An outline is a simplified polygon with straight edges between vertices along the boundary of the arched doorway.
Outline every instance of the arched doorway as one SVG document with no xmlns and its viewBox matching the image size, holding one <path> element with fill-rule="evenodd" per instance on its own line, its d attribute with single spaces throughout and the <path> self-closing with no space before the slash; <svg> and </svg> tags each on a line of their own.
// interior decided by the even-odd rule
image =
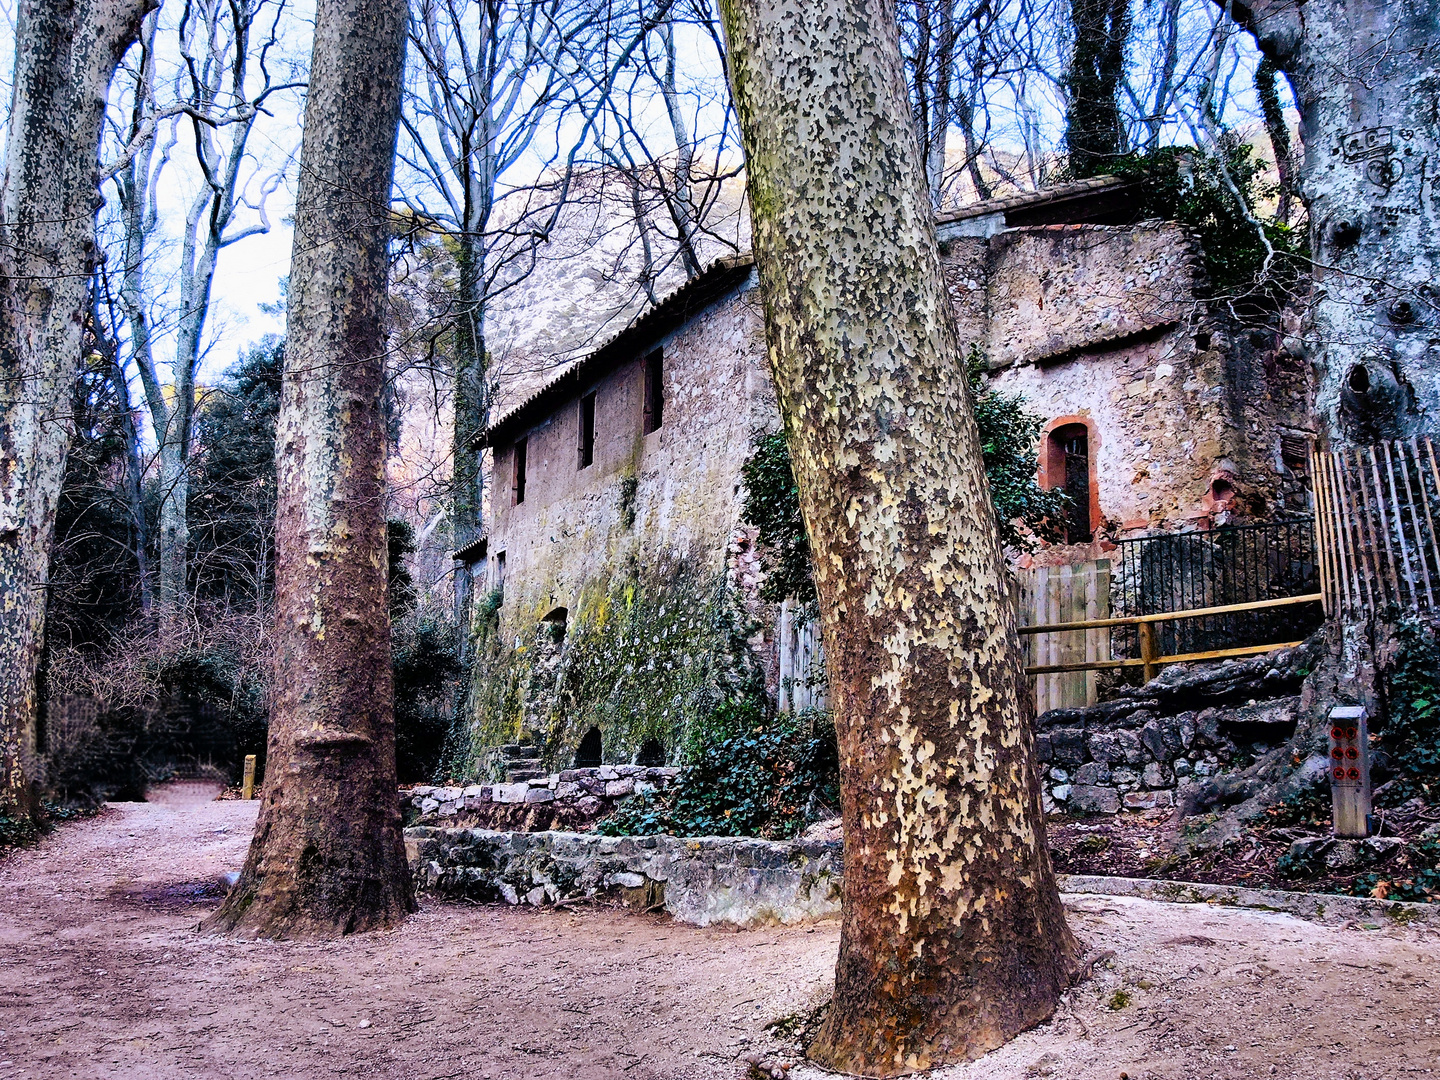
<svg viewBox="0 0 1440 1080">
<path fill-rule="evenodd" d="M 575 754 L 574 763 L 574 768 L 596 768 L 602 764 L 603 746 L 601 733 L 598 727 L 592 726 L 583 737 Z"/>
<path fill-rule="evenodd" d="M 650 767 L 657 767 L 665 765 L 665 750 L 663 745 L 657 738 L 648 738 L 641 746 L 636 757 L 636 765 Z"/>
<path fill-rule="evenodd" d="M 541 619 L 542 630 L 547 634 L 551 642 L 556 645 L 562 645 L 566 636 L 568 621 L 568 610 L 564 607 L 555 607 Z"/>
<path fill-rule="evenodd" d="M 1096 485 L 1092 466 L 1093 442 L 1089 425 L 1083 422 L 1062 420 L 1054 424 L 1046 434 L 1041 482 L 1048 489 L 1061 489 L 1069 498 L 1064 521 L 1065 542 L 1072 544 L 1088 543 L 1093 541 L 1097 515 Z"/>
</svg>

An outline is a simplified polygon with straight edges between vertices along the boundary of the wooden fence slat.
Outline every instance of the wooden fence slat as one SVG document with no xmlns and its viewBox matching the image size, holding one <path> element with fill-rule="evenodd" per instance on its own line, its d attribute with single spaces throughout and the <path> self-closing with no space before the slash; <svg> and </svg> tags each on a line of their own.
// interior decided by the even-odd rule
<svg viewBox="0 0 1440 1080">
<path fill-rule="evenodd" d="M 1328 566 L 1332 608 L 1327 608 L 1327 614 L 1347 608 L 1349 599 L 1348 591 L 1349 581 L 1342 568 L 1344 545 L 1339 534 L 1339 523 L 1328 464 L 1329 453 L 1312 444 L 1312 482 L 1317 522 L 1323 522 L 1323 532 L 1317 534 L 1317 544 L 1324 544 L 1327 549 L 1323 565 Z"/>
<path fill-rule="evenodd" d="M 1315 537 L 1319 556 L 1318 562 L 1321 580 L 1321 590 L 1325 614 L 1329 617 L 1333 614 L 1334 604 L 1332 593 L 1332 575 L 1330 571 L 1330 556 L 1331 546 L 1327 541 L 1325 516 L 1322 511 L 1324 500 L 1324 486 L 1318 453 L 1313 442 L 1310 448 L 1310 472 L 1312 479 L 1312 495 Z"/>
<path fill-rule="evenodd" d="M 1337 545 L 1338 566 L 1344 586 L 1344 602 L 1346 610 L 1354 610 L 1359 603 L 1361 584 L 1361 572 L 1355 562 L 1356 553 L 1352 545 L 1349 518 L 1346 512 L 1337 455 L 1327 450 L 1322 456 L 1322 466 L 1326 474 L 1326 485 L 1332 524 L 1331 533 L 1338 538 Z"/>
<path fill-rule="evenodd" d="M 1411 563 L 1409 548 L 1405 536 L 1402 507 L 1397 495 L 1393 471 L 1393 462 L 1388 441 L 1378 445 L 1384 456 L 1386 463 L 1385 478 L 1391 512 L 1395 520 L 1395 530 L 1397 545 L 1401 554 L 1402 576 L 1410 591 L 1412 604 L 1418 606 L 1418 592 Z M 1372 447 L 1372 454 L 1378 470 L 1378 456 Z"/>
<path fill-rule="evenodd" d="M 1426 594 L 1427 606 L 1434 608 L 1434 600 L 1429 565 L 1425 555 L 1424 544 L 1408 465 L 1405 460 L 1404 450 L 1405 444 L 1404 440 L 1395 440 L 1395 452 L 1400 464 L 1400 469 L 1410 514 L 1414 546 Z M 1428 500 L 1424 500 L 1426 513 L 1429 514 Z"/>
<path fill-rule="evenodd" d="M 1380 534 L 1383 540 L 1390 582 L 1393 587 L 1397 606 L 1405 606 L 1400 586 L 1400 576 L 1397 568 L 1390 536 L 1390 527 L 1384 506 L 1384 496 L 1379 473 L 1378 458 L 1373 447 L 1369 448 L 1371 477 L 1374 485 L 1375 506 L 1380 522 Z"/>
<path fill-rule="evenodd" d="M 1357 503 L 1353 514 L 1351 510 L 1352 499 L 1347 489 L 1346 480 L 1349 472 L 1348 456 L 1342 451 L 1334 455 L 1332 462 L 1338 482 L 1338 491 L 1343 511 L 1348 543 L 1353 544 L 1351 562 L 1364 594 L 1367 607 L 1374 607 L 1373 576 L 1369 565 L 1368 552 L 1361 526 Z"/>
<path fill-rule="evenodd" d="M 1378 598 L 1378 604 L 1389 603 L 1389 592 L 1381 556 L 1378 537 L 1375 533 L 1373 517 L 1364 472 L 1362 453 L 1357 449 L 1353 478 L 1359 494 L 1356 519 L 1362 539 L 1363 549 L 1367 558 L 1367 568 L 1371 573 L 1372 599 Z M 1348 471 L 1350 462 L 1348 450 L 1342 451 Z"/>
<path fill-rule="evenodd" d="M 1415 468 L 1416 480 L 1420 494 L 1420 501 L 1424 509 L 1427 529 L 1430 539 L 1431 552 L 1436 573 L 1440 576 L 1440 545 L 1437 541 L 1432 513 L 1430 497 L 1425 484 L 1424 469 L 1419 453 L 1418 439 L 1413 436 L 1409 439 L 1411 458 Z M 1434 606 L 1431 574 L 1427 568 L 1427 595 L 1432 596 L 1431 605 Z"/>
</svg>

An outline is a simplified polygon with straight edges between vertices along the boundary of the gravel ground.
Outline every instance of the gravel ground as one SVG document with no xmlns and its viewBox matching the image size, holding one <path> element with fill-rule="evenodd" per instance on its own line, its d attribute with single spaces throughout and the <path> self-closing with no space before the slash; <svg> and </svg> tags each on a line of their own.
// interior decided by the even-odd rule
<svg viewBox="0 0 1440 1080">
<path fill-rule="evenodd" d="M 431 903 L 397 931 L 322 944 L 243 942 L 199 936 L 194 926 L 220 900 L 222 875 L 241 866 L 257 804 L 212 801 L 213 789 L 177 786 L 159 792 L 151 803 L 115 805 L 98 818 L 65 826 L 39 846 L 0 860 L 0 1080 L 72 1077 L 180 1078 L 323 1077 L 358 1075 L 385 1080 L 733 1080 L 747 1052 L 795 1061 L 767 1024 L 810 1010 L 827 996 L 838 932 L 836 924 L 740 931 L 693 927 L 607 908 L 540 910 Z M 1055 1019 L 979 1062 L 933 1074 L 954 1080 L 1051 1076 L 1067 1080 L 1286 1076 L 1290 1080 L 1393 1080 L 1440 1069 L 1440 937 L 1417 928 L 1331 928 L 1268 913 L 1101 897 L 1070 897 L 1071 922 L 1092 950 L 1115 950 L 1090 981 L 1073 991 Z M 794 1080 L 823 1075 L 798 1064 Z"/>
</svg>

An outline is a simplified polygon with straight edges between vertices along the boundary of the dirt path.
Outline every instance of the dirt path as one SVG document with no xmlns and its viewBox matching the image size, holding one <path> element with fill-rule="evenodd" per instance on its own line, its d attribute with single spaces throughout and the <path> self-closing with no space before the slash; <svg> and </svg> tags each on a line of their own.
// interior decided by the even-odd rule
<svg viewBox="0 0 1440 1080">
<path fill-rule="evenodd" d="M 834 958 L 837 926 L 732 932 L 608 910 L 553 911 L 431 904 L 396 932 L 319 945 L 211 940 L 193 932 L 198 919 L 219 901 L 221 874 L 240 867 L 256 804 L 207 801 L 209 792 L 168 790 L 159 802 L 119 805 L 100 818 L 67 826 L 40 847 L 0 861 L 0 1080 L 109 1077 L 143 1078 L 368 1077 L 401 1080 L 731 1080 L 747 1051 L 784 1051 L 764 1025 L 823 1001 Z M 1440 939 L 1413 929 L 1333 929 L 1262 913 L 1086 896 L 1070 902 L 1073 923 L 1089 943 L 1119 954 L 1074 994 L 1057 1019 L 974 1065 L 936 1075 L 958 1078 L 1184 1078 L 1384 1080 L 1440 1069 Z M 821 1074 L 801 1066 L 795 1080 Z"/>
</svg>

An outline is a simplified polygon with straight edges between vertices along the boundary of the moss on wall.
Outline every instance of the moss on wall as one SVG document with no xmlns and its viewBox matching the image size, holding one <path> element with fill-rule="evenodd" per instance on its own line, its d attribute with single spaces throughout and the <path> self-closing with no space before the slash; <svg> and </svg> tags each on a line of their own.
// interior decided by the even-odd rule
<svg viewBox="0 0 1440 1080">
<path fill-rule="evenodd" d="M 518 641 L 500 642 L 494 629 L 477 641 L 472 700 L 471 772 L 493 776 L 496 747 L 529 738 L 541 745 L 543 764 L 552 769 L 570 768 L 581 739 L 592 726 L 601 730 L 605 763 L 631 763 L 648 740 L 658 740 L 668 764 L 695 759 L 703 745 L 730 734 L 728 719 L 737 701 L 765 701 L 763 672 L 747 639 L 755 630 L 722 574 L 702 570 L 682 558 L 662 555 L 642 565 L 632 558 L 616 577 L 587 587 L 559 642 L 553 625 L 539 621 L 520 633 Z"/>
</svg>

